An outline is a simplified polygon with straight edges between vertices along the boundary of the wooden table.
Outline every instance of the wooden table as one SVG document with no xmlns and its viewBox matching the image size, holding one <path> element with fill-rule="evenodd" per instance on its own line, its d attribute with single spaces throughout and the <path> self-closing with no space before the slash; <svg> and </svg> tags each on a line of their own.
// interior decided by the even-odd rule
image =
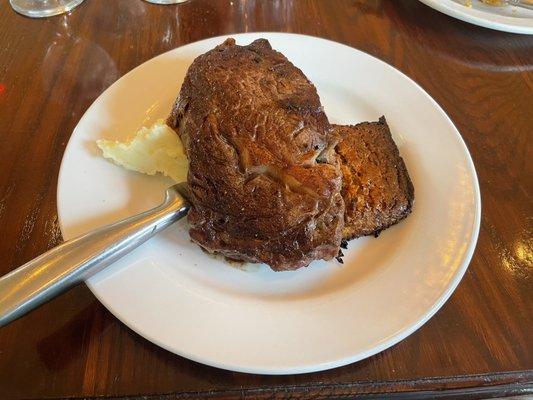
<svg viewBox="0 0 533 400">
<path fill-rule="evenodd" d="M 304 1 L 196 0 L 177 6 L 157 6 L 138 0 L 88 0 L 70 14 L 42 20 L 28 19 L 14 13 L 5 0 L 0 3 L 0 273 L 4 274 L 62 241 L 56 213 L 56 184 L 61 158 L 73 128 L 94 99 L 119 77 L 146 60 L 175 47 L 211 36 L 247 31 L 287 31 L 325 37 L 365 51 L 397 67 L 424 87 L 452 118 L 469 147 L 479 176 L 483 203 L 482 224 L 477 248 L 467 273 L 449 301 L 425 326 L 396 346 L 364 361 L 330 371 L 294 376 L 258 376 L 224 371 L 197 364 L 165 351 L 132 332 L 112 316 L 83 285 L 0 330 L 0 398 L 115 397 L 158 399 L 201 397 L 298 398 L 348 397 L 357 394 L 419 398 L 430 395 L 457 398 L 478 398 L 533 393 L 533 233 L 533 145 L 533 36 L 507 34 L 469 25 L 439 13 L 414 0 Z"/>
</svg>

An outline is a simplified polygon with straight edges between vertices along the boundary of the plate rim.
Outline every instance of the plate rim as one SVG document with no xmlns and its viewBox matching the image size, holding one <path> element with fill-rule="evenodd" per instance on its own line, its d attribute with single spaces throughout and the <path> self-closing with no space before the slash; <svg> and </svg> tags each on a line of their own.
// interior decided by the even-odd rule
<svg viewBox="0 0 533 400">
<path fill-rule="evenodd" d="M 202 41 L 219 39 L 223 40 L 229 37 L 233 37 L 237 39 L 265 35 L 300 37 L 328 42 L 336 46 L 341 46 L 370 57 L 386 68 L 393 70 L 414 85 L 435 107 L 442 115 L 451 127 L 463 151 L 472 180 L 474 203 L 474 219 L 470 235 L 470 240 L 459 267 L 451 277 L 446 288 L 434 304 L 428 310 L 425 314 L 414 323 L 390 337 L 384 339 L 377 345 L 367 350 L 353 355 L 322 363 L 281 368 L 262 366 L 249 366 L 235 365 L 216 361 L 183 351 L 177 351 L 170 346 L 161 342 L 141 328 L 121 318 L 112 305 L 101 298 L 93 285 L 87 279 L 85 283 L 92 293 L 105 308 L 116 318 L 138 335 L 164 349 L 187 359 L 209 366 L 231 371 L 263 375 L 280 375 L 299 374 L 322 371 L 344 366 L 370 357 L 398 343 L 415 332 L 437 313 L 457 288 L 470 263 L 478 241 L 481 219 L 481 195 L 478 177 L 472 157 L 464 140 L 456 126 L 446 112 L 424 88 L 400 70 L 384 61 L 364 51 L 343 43 L 324 38 L 311 35 L 297 33 L 261 31 L 255 32 L 232 33 L 204 38 L 172 49 L 157 55 L 141 63 L 120 77 L 102 92 L 90 105 L 79 120 L 72 132 L 63 154 L 57 180 L 56 198 L 59 227 L 64 238 L 65 230 L 61 216 L 59 192 L 61 177 L 65 170 L 64 165 L 65 157 L 72 142 L 72 137 L 80 124 L 86 118 L 94 104 L 109 90 L 122 79 L 156 58 L 162 57 L 180 48 L 196 45 Z"/>
</svg>

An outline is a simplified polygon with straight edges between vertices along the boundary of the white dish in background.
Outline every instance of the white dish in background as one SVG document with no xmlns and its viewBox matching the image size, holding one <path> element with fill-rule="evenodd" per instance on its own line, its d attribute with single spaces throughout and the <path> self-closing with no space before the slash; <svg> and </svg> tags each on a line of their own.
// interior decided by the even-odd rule
<svg viewBox="0 0 533 400">
<path fill-rule="evenodd" d="M 367 54 L 341 44 L 313 37 L 281 33 L 250 33 L 233 35 L 241 45 L 263 36 L 305 73 L 317 87 L 330 121 L 338 123 L 354 123 L 386 116 L 415 186 L 415 210 L 405 221 L 383 232 L 379 238 L 363 238 L 350 242 L 343 266 L 334 261 L 312 263 L 310 267 L 291 272 L 273 272 L 265 265 L 249 265 L 247 270 L 241 270 L 218 258 L 209 256 L 189 240 L 186 221 L 181 221 L 87 282 L 94 294 L 114 315 L 145 338 L 179 355 L 213 366 L 238 371 L 267 374 L 303 373 L 337 367 L 368 357 L 393 345 L 423 325 L 450 296 L 466 270 L 476 244 L 480 219 L 480 194 L 474 166 L 463 140 L 446 114 L 424 90 L 396 69 Z M 67 239 L 99 226 L 152 207 L 162 200 L 164 189 L 172 183 L 165 178 L 144 176 L 116 167 L 98 154 L 95 140 L 101 138 L 124 138 L 140 127 L 168 114 L 188 67 L 194 58 L 221 43 L 225 37 L 204 40 L 175 49 L 146 62 L 117 81 L 93 103 L 74 130 L 63 159 L 58 184 L 58 210 L 63 236 Z"/>
<path fill-rule="evenodd" d="M 443 13 L 466 22 L 492 29 L 514 33 L 533 34 L 533 10 L 515 6 L 507 6 L 497 7 L 484 4 L 478 0 L 471 0 L 471 7 L 467 7 L 464 0 L 418 0 L 423 3 Z"/>
</svg>

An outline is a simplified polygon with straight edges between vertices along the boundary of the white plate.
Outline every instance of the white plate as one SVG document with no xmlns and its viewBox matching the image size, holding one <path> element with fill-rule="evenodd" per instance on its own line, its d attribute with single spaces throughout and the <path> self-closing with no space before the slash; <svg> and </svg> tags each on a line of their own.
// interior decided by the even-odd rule
<svg viewBox="0 0 533 400">
<path fill-rule="evenodd" d="M 379 60 L 345 45 L 313 37 L 280 33 L 233 34 L 239 44 L 246 44 L 259 37 L 266 38 L 307 74 L 317 87 L 326 111 L 333 123 L 354 123 L 386 115 L 414 183 L 416 200 L 413 214 L 400 224 L 382 233 L 379 238 L 364 238 L 351 242 L 342 266 L 336 262 L 314 262 L 310 267 L 291 272 L 274 273 L 263 265 L 249 265 L 246 271 L 207 255 L 189 240 L 186 221 L 180 222 L 87 282 L 94 294 L 114 315 L 145 338 L 177 354 L 202 363 L 231 370 L 267 374 L 303 373 L 341 366 L 364 358 L 390 347 L 416 330 L 438 310 L 457 286 L 471 258 L 478 234 L 480 217 L 480 196 L 475 170 L 465 144 L 450 119 L 426 92 L 399 71 Z M 141 65 L 117 81 L 93 103 L 74 130 L 63 159 L 58 184 L 58 209 L 61 227 L 65 239 L 146 209 L 159 203 L 170 181 L 125 171 L 100 157 L 94 142 L 99 138 L 125 138 L 141 126 L 168 114 L 188 67 L 194 58 L 222 42 L 224 37 L 205 40 L 172 50 Z"/>
<path fill-rule="evenodd" d="M 496 7 L 484 4 L 478 0 L 472 0 L 471 7 L 465 6 L 465 0 L 419 0 L 423 3 L 439 11 L 457 19 L 487 28 L 514 33 L 533 34 L 533 11 L 525 8 L 513 6 Z"/>
</svg>

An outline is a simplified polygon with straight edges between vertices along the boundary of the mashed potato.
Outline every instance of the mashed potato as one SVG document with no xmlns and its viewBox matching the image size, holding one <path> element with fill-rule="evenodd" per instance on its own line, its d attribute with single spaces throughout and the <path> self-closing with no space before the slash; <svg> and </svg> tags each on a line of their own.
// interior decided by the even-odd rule
<svg viewBox="0 0 533 400">
<path fill-rule="evenodd" d="M 123 142 L 102 139 L 97 141 L 97 145 L 102 151 L 104 157 L 127 169 L 150 175 L 154 175 L 160 173 L 171 178 L 177 182 L 187 181 L 188 163 L 183 146 L 179 137 L 174 130 L 167 126 L 163 120 L 159 120 L 150 127 L 144 127 L 138 130 L 133 138 L 127 141 Z"/>
</svg>

